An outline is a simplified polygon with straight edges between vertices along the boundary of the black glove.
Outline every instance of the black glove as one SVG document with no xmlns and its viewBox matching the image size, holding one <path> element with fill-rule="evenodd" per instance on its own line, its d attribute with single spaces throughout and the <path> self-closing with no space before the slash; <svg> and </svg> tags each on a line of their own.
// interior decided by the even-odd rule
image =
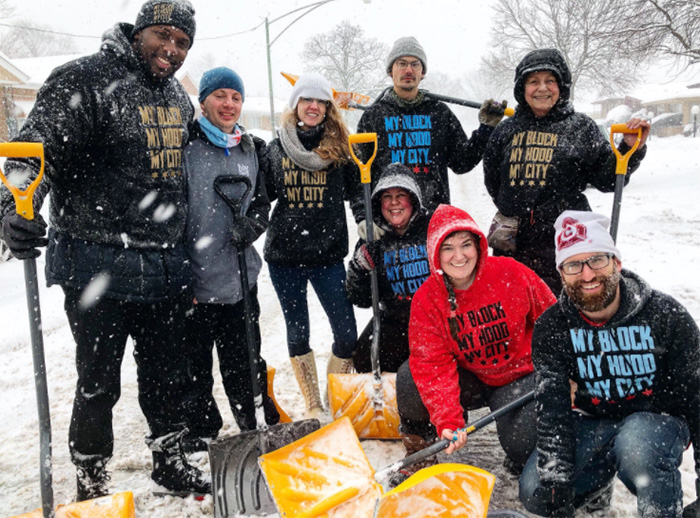
<svg viewBox="0 0 700 518">
<path fill-rule="evenodd" d="M 232 231 L 232 240 L 233 245 L 240 249 L 244 249 L 250 246 L 266 229 L 266 225 L 254 218 L 243 216 L 239 216 L 234 219 Z"/>
<path fill-rule="evenodd" d="M 565 485 L 557 485 L 549 488 L 541 487 L 536 489 L 533 496 L 541 501 L 546 502 L 549 514 L 547 515 L 552 518 L 573 518 L 575 510 L 573 505 L 574 495 L 574 489 Z"/>
<path fill-rule="evenodd" d="M 500 103 L 497 102 L 492 99 L 488 99 L 482 104 L 478 114 L 478 119 L 480 123 L 488 126 L 495 127 L 500 123 L 504 115 L 505 109 L 507 106 L 507 99 Z"/>
<path fill-rule="evenodd" d="M 49 243 L 46 237 L 47 225 L 41 215 L 37 213 L 33 220 L 29 220 L 16 213 L 10 213 L 3 219 L 2 228 L 2 233 L 4 241 L 16 259 L 28 259 L 38 257 L 41 252 L 35 248 L 45 246 Z"/>
<path fill-rule="evenodd" d="M 374 269 L 378 258 L 379 246 L 379 241 L 373 241 L 375 242 L 362 244 L 356 251 L 354 255 L 354 259 L 358 266 L 367 271 Z"/>
<path fill-rule="evenodd" d="M 684 508 L 682 518 L 700 518 L 700 479 L 696 479 L 696 500 Z"/>
</svg>

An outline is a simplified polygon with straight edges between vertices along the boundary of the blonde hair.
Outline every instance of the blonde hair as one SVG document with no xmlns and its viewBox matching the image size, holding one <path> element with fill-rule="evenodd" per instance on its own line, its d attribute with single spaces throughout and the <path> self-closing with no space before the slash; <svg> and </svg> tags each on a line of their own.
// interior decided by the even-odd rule
<svg viewBox="0 0 700 518">
<path fill-rule="evenodd" d="M 323 136 L 319 144 L 313 151 L 322 158 L 327 160 L 331 160 L 336 164 L 341 164 L 349 161 L 349 147 L 348 138 L 350 133 L 343 119 L 339 109 L 335 101 L 327 101 L 327 105 L 326 116 L 324 121 L 325 129 Z M 281 122 L 283 126 L 292 125 L 295 129 L 300 121 L 297 114 L 297 106 L 292 109 L 288 109 L 282 114 Z"/>
</svg>

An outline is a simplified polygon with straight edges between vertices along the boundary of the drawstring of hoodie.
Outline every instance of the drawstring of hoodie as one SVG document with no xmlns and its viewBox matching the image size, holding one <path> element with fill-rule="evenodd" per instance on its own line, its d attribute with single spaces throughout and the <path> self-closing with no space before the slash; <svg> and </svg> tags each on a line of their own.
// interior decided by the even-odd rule
<svg viewBox="0 0 700 518">
<path fill-rule="evenodd" d="M 448 301 L 450 305 L 450 312 L 448 318 L 448 323 L 450 330 L 450 334 L 455 341 L 458 341 L 458 337 L 459 329 L 457 321 L 457 311 L 458 307 L 456 299 L 456 294 L 449 280 L 447 275 L 443 274 L 444 283 L 448 293 Z"/>
</svg>

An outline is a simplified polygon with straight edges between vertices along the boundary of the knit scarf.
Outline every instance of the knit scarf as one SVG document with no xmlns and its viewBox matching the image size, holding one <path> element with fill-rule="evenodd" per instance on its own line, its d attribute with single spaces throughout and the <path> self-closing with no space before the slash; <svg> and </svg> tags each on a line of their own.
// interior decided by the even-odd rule
<svg viewBox="0 0 700 518">
<path fill-rule="evenodd" d="M 226 156 L 229 156 L 230 152 L 229 149 L 234 147 L 240 144 L 242 136 L 242 132 L 238 124 L 235 125 L 232 134 L 225 133 L 211 123 L 206 117 L 202 116 L 199 120 L 200 127 L 211 144 L 224 149 Z"/>
<path fill-rule="evenodd" d="M 422 103 L 425 99 L 424 90 L 419 90 L 417 96 L 411 100 L 407 100 L 402 98 L 398 96 L 393 89 L 389 91 L 389 95 L 394 102 L 401 108 L 410 108 L 418 105 Z"/>
<path fill-rule="evenodd" d="M 279 129 L 279 133 L 280 141 L 285 152 L 290 159 L 298 166 L 307 171 L 319 171 L 325 169 L 332 163 L 332 159 L 324 159 L 314 152 L 306 150 L 301 142 L 297 133 L 297 129 L 291 120 Z"/>
</svg>

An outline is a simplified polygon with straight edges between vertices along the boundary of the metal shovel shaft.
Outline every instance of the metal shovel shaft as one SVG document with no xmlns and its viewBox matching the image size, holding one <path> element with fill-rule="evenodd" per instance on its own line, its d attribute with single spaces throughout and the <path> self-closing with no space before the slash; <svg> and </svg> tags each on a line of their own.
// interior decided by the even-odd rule
<svg viewBox="0 0 700 518">
<path fill-rule="evenodd" d="M 376 472 L 374 477 L 376 481 L 380 481 L 389 475 L 405 467 L 412 465 L 436 454 L 444 450 L 450 445 L 451 440 L 443 439 L 430 446 L 398 461 L 388 467 Z M 535 396 L 535 392 L 531 391 L 477 420 L 473 423 L 465 428 L 468 435 L 484 427 L 503 415 L 521 407 L 533 400 Z"/>
<path fill-rule="evenodd" d="M 40 433 L 40 485 L 42 501 L 42 512 L 44 518 L 54 518 L 54 502 L 52 486 L 52 470 L 51 423 L 47 381 L 41 321 L 37 272 L 35 258 L 24 260 L 24 268 L 28 311 L 29 317 L 35 383 Z"/>
</svg>

